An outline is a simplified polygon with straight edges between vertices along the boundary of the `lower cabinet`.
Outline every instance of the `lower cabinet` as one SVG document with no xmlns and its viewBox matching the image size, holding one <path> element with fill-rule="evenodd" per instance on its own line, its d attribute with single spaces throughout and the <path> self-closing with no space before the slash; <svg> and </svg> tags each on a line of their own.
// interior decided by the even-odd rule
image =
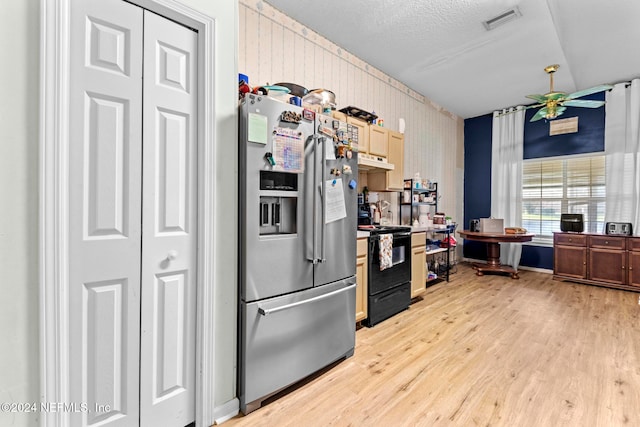
<svg viewBox="0 0 640 427">
<path fill-rule="evenodd" d="M 579 279 L 587 279 L 587 236 L 582 234 L 572 234 L 556 233 L 554 236 L 554 275 Z"/>
<path fill-rule="evenodd" d="M 421 294 L 426 288 L 426 257 L 425 253 L 426 247 L 426 233 L 422 232 L 423 233 L 413 233 L 411 237 L 412 265 L 411 288 L 411 299 Z"/>
<path fill-rule="evenodd" d="M 367 308 L 368 300 L 368 238 L 358 238 L 357 243 L 356 272 L 356 298 L 355 321 L 358 322 L 367 318 L 368 314 Z"/>
<path fill-rule="evenodd" d="M 583 233 L 554 233 L 554 278 L 562 280 L 571 280 L 589 284 L 599 285 L 630 290 L 640 291 L 640 238 Z"/>
</svg>

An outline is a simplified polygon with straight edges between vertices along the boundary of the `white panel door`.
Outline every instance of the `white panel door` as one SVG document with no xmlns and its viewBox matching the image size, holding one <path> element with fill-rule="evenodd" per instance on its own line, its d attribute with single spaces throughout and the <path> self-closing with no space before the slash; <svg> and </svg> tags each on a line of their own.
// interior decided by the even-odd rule
<svg viewBox="0 0 640 427">
<path fill-rule="evenodd" d="M 139 423 L 139 378 L 141 235 L 142 83 L 142 9 L 121 1 L 109 0 L 73 0 L 71 4 L 70 103 L 69 178 L 69 308 L 69 342 L 59 343 L 69 346 L 70 402 L 65 402 L 78 407 L 64 408 L 73 426 L 133 426 Z"/>
<path fill-rule="evenodd" d="M 69 188 L 69 340 L 70 356 L 70 400 L 64 410 L 73 426 L 132 426 L 144 425 L 182 427 L 195 420 L 196 199 L 196 32 L 120 0 L 71 0 L 71 52 Z"/>
<path fill-rule="evenodd" d="M 145 10 L 144 24 L 143 205 L 141 340 L 141 381 L 140 406 L 142 426 L 183 426 L 195 420 L 195 331 L 196 309 L 196 224 L 197 199 L 196 182 L 197 101 L 196 70 L 197 34 L 191 30 Z"/>
</svg>

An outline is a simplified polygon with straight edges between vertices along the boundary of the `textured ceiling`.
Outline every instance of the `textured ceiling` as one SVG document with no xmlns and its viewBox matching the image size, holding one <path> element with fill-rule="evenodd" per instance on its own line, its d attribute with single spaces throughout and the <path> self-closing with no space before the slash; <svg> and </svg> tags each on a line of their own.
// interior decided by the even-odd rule
<svg viewBox="0 0 640 427">
<path fill-rule="evenodd" d="M 267 0 L 271 5 L 452 112 L 464 118 L 487 114 L 494 110 L 530 102 L 524 94 L 545 94 L 548 90 L 548 78 L 542 69 L 549 64 L 560 64 L 560 69 L 555 75 L 555 89 L 570 92 L 605 83 L 615 83 L 640 76 L 640 1 L 632 0 L 347 0 L 302 1 L 298 0 Z M 498 15 L 515 5 L 523 15 L 489 32 L 481 23 Z"/>
</svg>

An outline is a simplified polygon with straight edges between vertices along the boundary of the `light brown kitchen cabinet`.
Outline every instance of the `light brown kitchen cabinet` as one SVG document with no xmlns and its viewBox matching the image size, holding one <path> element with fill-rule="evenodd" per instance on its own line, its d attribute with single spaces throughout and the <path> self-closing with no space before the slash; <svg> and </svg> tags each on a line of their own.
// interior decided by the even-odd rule
<svg viewBox="0 0 640 427">
<path fill-rule="evenodd" d="M 404 135 L 398 132 L 387 131 L 388 143 L 388 163 L 393 165 L 395 169 L 388 171 L 384 171 L 378 170 L 369 172 L 368 181 L 368 186 L 371 191 L 403 191 L 404 187 L 404 170 L 403 166 L 404 158 Z"/>
<path fill-rule="evenodd" d="M 332 117 L 338 120 L 345 122 L 347 122 L 348 117 L 346 114 L 339 111 L 332 111 Z"/>
<path fill-rule="evenodd" d="M 357 243 L 356 272 L 356 298 L 355 321 L 358 322 L 367 318 L 368 314 L 368 250 L 368 238 L 358 238 Z"/>
<path fill-rule="evenodd" d="M 638 238 L 622 236 L 615 236 L 593 233 L 554 233 L 554 279 L 561 280 L 569 280 L 587 284 L 597 285 L 629 290 L 640 291 L 640 275 L 636 272 L 640 267 L 640 243 Z"/>
<path fill-rule="evenodd" d="M 413 233 L 411 236 L 411 245 L 412 257 L 411 261 L 412 265 L 411 286 L 411 298 L 418 296 L 426 289 L 426 256 L 425 252 L 426 248 L 426 233 L 422 232 L 420 233 Z"/>
<path fill-rule="evenodd" d="M 346 120 L 347 124 L 350 124 L 358 128 L 358 151 L 364 153 L 369 153 L 369 126 L 367 122 L 348 116 Z"/>
<path fill-rule="evenodd" d="M 387 187 L 389 190 L 402 191 L 404 187 L 404 170 L 403 166 L 404 160 L 404 135 L 398 132 L 392 131 L 388 131 L 388 162 L 394 165 L 394 169 L 387 172 Z"/>
<path fill-rule="evenodd" d="M 373 126 L 369 126 L 369 153 L 373 155 L 388 158 L 388 129 L 384 128 L 384 127 L 372 125 Z"/>
</svg>

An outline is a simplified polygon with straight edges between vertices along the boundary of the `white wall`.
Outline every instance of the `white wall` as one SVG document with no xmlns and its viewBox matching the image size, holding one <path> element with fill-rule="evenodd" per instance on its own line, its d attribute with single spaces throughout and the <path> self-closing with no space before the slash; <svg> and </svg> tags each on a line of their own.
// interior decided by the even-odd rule
<svg viewBox="0 0 640 427">
<path fill-rule="evenodd" d="M 215 310 L 216 320 L 215 343 L 216 352 L 215 369 L 215 399 L 214 406 L 217 408 L 236 398 L 237 281 L 237 126 L 237 61 L 238 5 L 237 0 L 178 0 L 183 4 L 215 18 L 216 32 L 215 60 L 216 90 L 216 165 L 217 185 L 216 204 L 217 214 L 213 220 L 215 224 L 216 235 L 215 260 Z"/>
<path fill-rule="evenodd" d="M 422 177 L 439 183 L 439 191 L 443 195 L 438 208 L 460 222 L 463 218 L 463 120 L 433 103 L 422 95 L 363 61 L 359 58 L 282 13 L 264 1 L 239 0 L 239 72 L 248 75 L 252 86 L 269 83 L 286 82 L 297 83 L 309 89 L 324 88 L 334 91 L 339 108 L 352 105 L 377 114 L 384 119 L 385 127 L 398 131 L 399 118 L 404 118 L 406 123 L 404 169 L 405 178 L 409 178 L 419 171 Z"/>
<path fill-rule="evenodd" d="M 3 62 L 0 67 L 0 128 L 2 132 L 0 143 L 0 278 L 0 402 L 39 402 L 40 385 L 39 364 L 38 216 L 39 140 L 40 0 L 0 1 L 0 48 Z M 237 0 L 181 0 L 184 4 L 216 18 L 216 138 L 218 189 L 215 201 L 220 208 L 215 219 L 217 238 L 215 263 L 216 289 L 216 388 L 214 405 L 218 407 L 235 398 L 236 298 L 237 293 L 235 260 L 237 171 L 236 160 L 237 121 L 236 114 L 237 86 Z M 0 412 L 0 426 L 38 426 L 38 414 L 17 414 Z"/>
<path fill-rule="evenodd" d="M 0 385 L 0 402 L 39 402 L 39 341 L 38 248 L 38 165 L 39 63 L 39 0 L 24 0 L 20 1 L 1 1 L 0 6 L 0 50 L 3 54 L 0 69 L 0 128 L 2 132 L 0 142 L 0 278 Z M 0 411 L 0 426 L 38 425 L 38 415 L 7 413 Z"/>
</svg>

